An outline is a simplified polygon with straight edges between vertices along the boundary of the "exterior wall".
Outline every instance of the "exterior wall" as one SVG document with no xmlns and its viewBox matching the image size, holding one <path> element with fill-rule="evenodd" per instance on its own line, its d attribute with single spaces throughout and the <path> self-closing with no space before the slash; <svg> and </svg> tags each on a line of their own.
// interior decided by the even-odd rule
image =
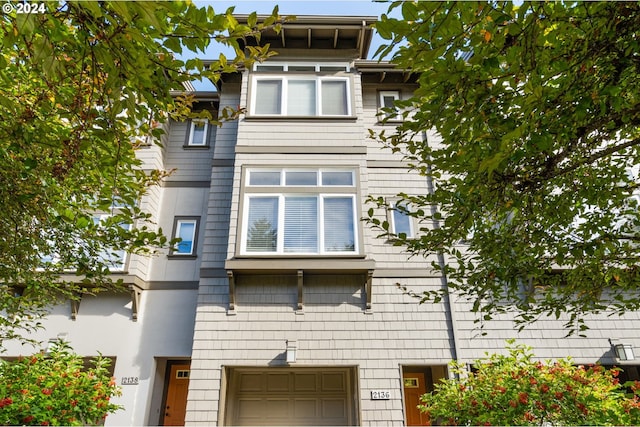
<svg viewBox="0 0 640 427">
<path fill-rule="evenodd" d="M 12 357 L 31 354 L 45 348 L 48 340 L 63 334 L 75 352 L 86 357 L 101 355 L 116 358 L 114 375 L 119 385 L 123 377 L 138 377 L 138 385 L 122 385 L 122 396 L 114 399 L 114 403 L 123 405 L 125 409 L 108 416 L 105 426 L 140 425 L 149 424 L 148 417 L 157 420 L 159 414 L 148 414 L 154 380 L 155 358 L 160 357 L 182 358 L 190 356 L 197 291 L 143 291 L 137 322 L 132 320 L 131 299 L 127 294 L 111 295 L 104 294 L 94 297 L 84 297 L 81 302 L 76 320 L 71 320 L 69 303 L 55 306 L 43 324 L 43 329 L 31 337 L 42 342 L 42 347 L 21 346 L 17 343 L 6 343 L 4 357 Z"/>
<path fill-rule="evenodd" d="M 238 313 L 234 316 L 227 315 L 228 289 L 223 280 L 201 284 L 200 302 L 196 321 L 187 423 L 191 425 L 213 425 L 219 420 L 220 387 L 223 366 L 252 366 L 271 367 L 286 366 L 283 359 L 286 340 L 296 340 L 298 344 L 298 357 L 295 366 L 358 366 L 360 375 L 361 425 L 402 425 L 404 417 L 400 384 L 400 365 L 440 365 L 451 358 L 446 316 L 442 304 L 426 307 L 418 306 L 413 299 L 398 292 L 392 278 L 375 279 L 373 301 L 374 309 L 371 314 L 364 313 L 362 301 L 362 284 L 353 280 L 349 283 L 341 276 L 316 277 L 305 289 L 305 304 L 304 315 L 294 312 L 296 297 L 295 278 L 271 277 L 256 277 L 249 283 L 239 284 L 237 291 Z M 370 390 L 392 390 L 391 401 L 369 401 Z M 410 284 L 419 290 L 424 284 L 423 280 L 411 279 Z M 429 285 L 438 286 L 438 281 L 430 280 Z M 410 329 L 410 324 L 421 325 Z"/>
<path fill-rule="evenodd" d="M 505 340 L 515 338 L 518 343 L 532 346 L 536 357 L 542 360 L 571 356 L 576 364 L 592 364 L 597 362 L 607 365 L 616 365 L 624 367 L 624 363 L 637 364 L 637 362 L 619 362 L 613 353 L 609 339 L 631 344 L 637 349 L 640 345 L 637 332 L 640 323 L 640 312 L 629 312 L 621 317 L 616 315 L 609 317 L 607 313 L 586 316 L 585 320 L 590 329 L 584 332 L 584 337 L 577 336 L 567 337 L 567 332 L 563 325 L 569 320 L 565 315 L 557 319 L 553 317 L 543 317 L 522 331 L 518 332 L 511 316 L 505 315 L 481 324 L 475 323 L 477 316 L 469 311 L 470 307 L 468 303 L 459 300 L 455 303 L 458 320 L 458 334 L 460 338 L 459 356 L 461 360 L 470 361 L 485 357 L 485 351 L 499 352 L 505 348 Z M 479 325 L 483 327 L 481 332 Z M 482 335 L 483 330 L 486 335 Z"/>
<path fill-rule="evenodd" d="M 236 283 L 236 312 L 229 312 L 229 282 L 224 276 L 224 260 L 235 258 L 241 206 L 242 168 L 248 166 L 352 166 L 358 171 L 359 216 L 363 216 L 367 207 L 365 202 L 368 194 L 391 196 L 407 188 L 426 189 L 424 178 L 408 174 L 399 164 L 400 157 L 391 157 L 367 137 L 369 127 L 376 126 L 377 94 L 375 88 L 362 91 L 359 74 L 354 74 L 354 119 L 272 120 L 245 118 L 238 122 L 236 136 L 233 128 L 219 129 L 214 163 L 233 158 L 233 167 L 213 167 L 204 258 L 195 326 L 187 417 L 187 425 L 210 425 L 223 422 L 225 384 L 224 369 L 228 367 L 271 367 L 286 366 L 284 359 L 285 341 L 296 340 L 299 347 L 296 367 L 357 366 L 359 389 L 359 423 L 363 425 L 404 425 L 404 409 L 401 384 L 401 366 L 443 365 L 452 358 L 449 320 L 444 303 L 420 307 L 413 298 L 399 292 L 396 283 L 402 283 L 415 290 L 439 288 L 440 280 L 429 268 L 431 260 L 416 258 L 408 260 L 402 251 L 377 238 L 376 232 L 361 226 L 365 258 L 376 262 L 372 286 L 372 311 L 365 310 L 364 281 L 350 272 L 304 276 L 304 313 L 297 311 L 296 275 L 284 274 L 241 276 Z M 225 87 L 227 91 L 240 90 L 232 102 L 248 106 L 248 72 L 241 85 Z M 382 389 L 392 391 L 390 400 L 370 400 L 370 391 Z M 222 248 L 228 249 L 222 258 Z"/>
<path fill-rule="evenodd" d="M 361 84 L 360 74 L 354 76 L 354 118 L 339 120 L 317 119 L 258 119 L 247 116 L 234 126 L 219 130 L 216 152 L 212 174 L 205 249 L 194 335 L 190 389 L 187 416 L 187 425 L 224 424 L 225 394 L 228 386 L 225 369 L 231 367 L 260 367 L 266 369 L 285 366 L 285 342 L 294 339 L 298 346 L 296 367 L 357 367 L 359 391 L 358 413 L 360 425 L 405 425 L 402 383 L 402 366 L 443 366 L 457 355 L 459 360 L 471 362 L 484 356 L 486 351 L 500 351 L 509 337 L 533 346 L 541 359 L 572 355 L 578 363 L 613 363 L 608 337 L 617 337 L 634 344 L 632 320 L 637 320 L 637 314 L 629 314 L 624 320 L 596 320 L 591 338 L 565 338 L 561 320 L 544 320 L 518 334 L 509 316 L 485 323 L 483 336 L 467 303 L 452 295 L 454 311 L 449 310 L 448 302 L 421 305 L 398 289 L 398 283 L 417 293 L 441 288 L 443 281 L 430 267 L 436 258 L 410 257 L 400 249 L 377 237 L 377 232 L 365 226 L 361 228 L 365 259 L 375 260 L 372 284 L 372 310 L 364 309 L 364 284 L 361 277 L 347 274 L 304 275 L 304 310 L 297 310 L 297 277 L 290 272 L 244 275 L 236 278 L 236 310 L 229 311 L 229 281 L 225 278 L 224 260 L 236 258 L 241 213 L 242 167 L 267 165 L 287 167 L 353 166 L 358 172 L 358 193 L 361 217 L 368 208 L 366 200 L 368 194 L 390 198 L 402 191 L 426 193 L 426 178 L 407 171 L 400 152 L 393 154 L 368 137 L 368 130 L 381 131 L 393 124 L 383 125 L 376 119 L 379 90 L 400 90 L 403 98 L 411 93 L 413 86 L 394 83 Z M 228 85 L 222 98 L 241 105 L 249 105 L 249 75 L 246 71 L 241 84 Z M 370 393 L 375 390 L 390 390 L 390 400 L 371 400 Z M 438 136 L 431 133 L 427 136 L 430 143 L 438 144 Z"/>
<path fill-rule="evenodd" d="M 179 122 L 171 121 L 171 129 L 165 150 L 164 169 L 172 172 L 166 182 L 173 182 L 191 183 L 198 182 L 208 182 L 210 178 L 211 166 L 211 161 L 215 147 L 216 135 L 216 128 L 213 126 L 208 126 L 208 136 L 209 146 L 201 147 L 186 147 L 190 122 L 186 121 Z"/>
</svg>

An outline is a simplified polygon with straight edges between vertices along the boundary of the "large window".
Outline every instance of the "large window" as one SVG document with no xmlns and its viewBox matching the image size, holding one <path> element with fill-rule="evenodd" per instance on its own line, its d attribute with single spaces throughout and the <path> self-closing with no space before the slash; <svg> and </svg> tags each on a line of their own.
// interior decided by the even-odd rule
<svg viewBox="0 0 640 427">
<path fill-rule="evenodd" d="M 324 255 L 339 254 L 353 254 L 358 252 L 355 176 L 353 170 L 327 169 L 302 170 L 274 169 L 248 169 L 246 179 L 241 245 L 241 253 L 249 255 L 272 254 L 320 254 Z"/>
<path fill-rule="evenodd" d="M 350 78 L 344 74 L 348 70 L 348 66 L 337 64 L 333 65 L 301 64 L 280 64 L 260 65 L 256 67 L 252 80 L 252 91 L 251 114 L 257 116 L 293 116 L 310 117 L 317 116 L 338 117 L 351 115 L 350 84 Z"/>
<path fill-rule="evenodd" d="M 345 78 L 313 77 L 297 77 L 256 77 L 254 81 L 254 91 L 252 107 L 253 114 L 259 116 L 264 115 L 275 116 L 350 116 L 350 104 L 348 84 L 349 80 Z"/>
<path fill-rule="evenodd" d="M 75 260 L 82 258 L 93 258 L 104 264 L 111 272 L 121 272 L 125 270 L 127 255 L 126 250 L 106 247 L 100 242 L 93 239 L 90 241 L 85 240 L 78 236 L 73 240 L 67 243 L 66 250 L 62 254 L 62 245 L 58 244 L 51 240 L 47 241 L 52 247 L 56 246 L 55 250 L 40 257 L 43 268 L 59 268 L 64 271 L 72 271 L 76 269 Z M 94 213 L 92 217 L 93 224 L 99 227 L 103 227 L 110 217 L 109 214 Z M 130 230 L 130 224 L 119 224 L 123 230 Z"/>
</svg>

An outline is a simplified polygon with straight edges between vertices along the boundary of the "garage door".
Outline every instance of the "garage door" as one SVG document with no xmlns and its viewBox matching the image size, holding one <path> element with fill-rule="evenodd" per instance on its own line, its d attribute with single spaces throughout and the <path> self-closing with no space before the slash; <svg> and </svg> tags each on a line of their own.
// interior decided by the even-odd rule
<svg viewBox="0 0 640 427">
<path fill-rule="evenodd" d="M 270 369 L 230 368 L 226 371 L 228 375 L 228 388 L 226 408 L 226 425 L 247 426 L 268 425 L 357 425 L 356 416 L 354 384 L 355 368 L 274 368 Z"/>
</svg>

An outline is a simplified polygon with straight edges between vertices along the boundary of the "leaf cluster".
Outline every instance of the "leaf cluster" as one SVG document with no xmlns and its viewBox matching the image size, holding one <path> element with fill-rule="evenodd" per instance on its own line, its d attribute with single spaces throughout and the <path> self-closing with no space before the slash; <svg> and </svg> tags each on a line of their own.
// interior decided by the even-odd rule
<svg viewBox="0 0 640 427">
<path fill-rule="evenodd" d="M 389 43 L 378 50 L 379 55 L 392 55 L 391 62 L 419 74 L 419 86 L 412 98 L 398 103 L 406 119 L 396 132 L 371 135 L 393 150 L 404 154 L 409 168 L 435 181 L 434 192 L 402 196 L 406 205 L 415 207 L 412 214 L 423 226 L 417 239 L 398 238 L 397 242 L 414 254 L 444 253 L 450 257 L 446 267 L 453 288 L 473 303 L 474 311 L 489 319 L 502 312 L 513 312 L 522 326 L 544 315 L 564 318 L 569 332 L 583 331 L 586 327 L 582 320 L 584 313 L 622 313 L 640 308 L 638 177 L 640 150 L 640 37 L 640 5 L 636 2 L 525 2 L 521 5 L 505 2 L 397 2 L 391 6 L 401 11 L 402 19 L 384 15 L 375 27 Z M 566 270 L 560 281 L 554 275 L 555 270 Z"/>
<path fill-rule="evenodd" d="M 445 380 L 435 386 L 435 390 L 422 396 L 420 410 L 428 415 L 432 423 L 443 425 L 636 425 L 640 420 L 639 401 L 637 395 L 627 395 L 617 378 L 619 370 L 615 368 L 608 370 L 598 365 L 587 367 L 574 365 L 570 359 L 543 362 L 534 360 L 531 348 L 509 341 L 508 354 L 488 354 L 486 359 L 475 361 L 473 372 L 468 372 L 462 364 L 454 363 L 450 366 L 458 378 Z"/>
<path fill-rule="evenodd" d="M 184 92 L 183 82 L 205 78 L 216 82 L 222 74 L 234 71 L 271 55 L 267 47 L 242 50 L 240 40 L 245 37 L 258 37 L 264 28 L 279 28 L 277 9 L 260 23 L 253 13 L 245 24 L 233 18 L 233 8 L 218 14 L 211 7 L 201 8 L 189 2 L 46 2 L 46 13 L 0 14 L 0 168 L 4 171 L 0 177 L 0 226 L 4 232 L 0 244 L 0 330 L 0 339 L 19 338 L 38 326 L 37 320 L 57 298 L 70 298 L 79 293 L 107 289 L 121 290 L 124 286 L 110 275 L 110 255 L 122 253 L 150 254 L 169 243 L 140 203 L 150 187 L 159 183 L 170 171 L 144 169 L 136 153 L 147 141 L 159 142 L 170 114 L 177 119 L 191 117 L 192 96 L 176 97 L 176 93 Z M 196 59 L 183 61 L 176 55 L 187 49 L 202 53 L 212 42 L 232 47 L 237 57 L 228 59 L 222 55 L 210 65 Z M 235 119 L 237 112 L 226 110 L 219 121 Z M 77 278 L 67 281 L 61 280 L 61 273 L 73 273 Z M 107 214 L 111 216 L 96 223 L 95 214 Z M 218 118 L 208 114 L 212 123 L 219 123 Z"/>
<path fill-rule="evenodd" d="M 60 341 L 53 345 L 49 354 L 39 353 L 29 357 L 23 357 L 11 362 L 4 361 L 0 362 L 0 376 L 3 380 L 0 384 L 0 424 L 5 425 L 99 425 L 107 415 L 122 408 L 110 402 L 111 397 L 120 396 L 120 390 L 115 384 L 115 379 L 109 375 L 110 359 L 102 357 L 93 358 L 89 367 L 85 367 L 83 359 L 72 351 L 66 343 Z"/>
</svg>

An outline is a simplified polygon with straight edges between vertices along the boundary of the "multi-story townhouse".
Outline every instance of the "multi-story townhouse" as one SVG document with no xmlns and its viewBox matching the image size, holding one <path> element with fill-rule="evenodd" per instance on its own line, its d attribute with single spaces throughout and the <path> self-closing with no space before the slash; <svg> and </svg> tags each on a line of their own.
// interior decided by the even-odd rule
<svg viewBox="0 0 640 427">
<path fill-rule="evenodd" d="M 381 122 L 380 108 L 412 94 L 418 76 L 384 63 L 365 59 L 371 41 L 373 17 L 303 16 L 285 25 L 282 33 L 265 33 L 259 43 L 270 43 L 278 56 L 244 71 L 224 76 L 215 92 L 197 92 L 197 109 L 209 109 L 214 113 L 227 106 L 247 108 L 241 118 L 216 129 L 205 121 L 170 122 L 162 145 L 143 148 L 139 153 L 148 167 L 176 170 L 141 202 L 164 230 L 183 240 L 176 250 L 148 258 L 130 257 L 118 273 L 130 284 L 131 294 L 103 294 L 85 297 L 78 303 L 54 307 L 37 339 L 64 337 L 77 352 L 90 357 L 98 352 L 115 359 L 114 374 L 124 393 L 118 402 L 126 409 L 108 417 L 105 425 L 404 425 L 419 425 L 427 422 L 415 407 L 421 394 L 432 389 L 433 382 L 448 376 L 447 363 L 454 358 L 469 363 L 488 352 L 500 351 L 509 337 L 533 346 L 540 359 L 570 356 L 578 363 L 622 364 L 628 377 L 637 377 L 635 362 L 616 359 L 612 345 L 618 343 L 640 345 L 636 330 L 640 323 L 637 312 L 621 318 L 592 317 L 587 338 L 566 338 L 562 320 L 543 319 L 518 334 L 508 316 L 484 323 L 482 335 L 468 304 L 452 295 L 441 303 L 421 305 L 398 289 L 398 283 L 416 292 L 446 287 L 446 280 L 430 267 L 436 258 L 409 257 L 359 220 L 366 215 L 368 194 L 392 198 L 399 192 L 428 192 L 427 179 L 408 172 L 400 154 L 393 154 L 369 137 L 369 129 L 380 131 L 394 126 L 395 121 Z M 392 210 L 387 215 L 394 231 L 417 235 L 422 225 Z M 9 344 L 6 356 L 25 354 L 25 348 Z M 437 134 L 427 134 L 428 143 L 438 143 Z"/>
</svg>

